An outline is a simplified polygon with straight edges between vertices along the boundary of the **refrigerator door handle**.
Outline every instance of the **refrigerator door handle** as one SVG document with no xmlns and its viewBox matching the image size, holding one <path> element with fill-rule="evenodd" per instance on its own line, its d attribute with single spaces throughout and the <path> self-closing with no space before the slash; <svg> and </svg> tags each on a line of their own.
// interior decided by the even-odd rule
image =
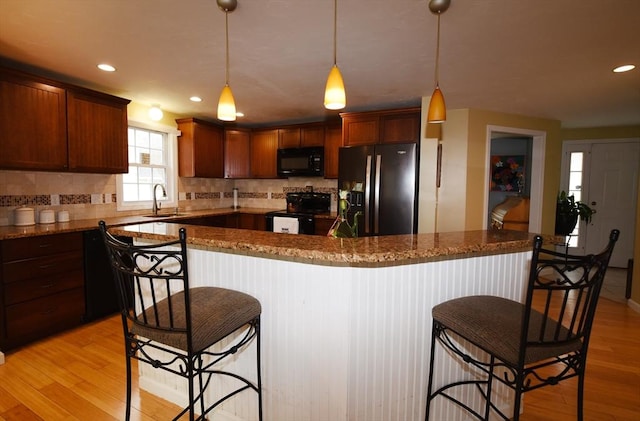
<svg viewBox="0 0 640 421">
<path fill-rule="evenodd" d="M 371 174 L 372 156 L 367 154 L 365 177 L 365 181 L 364 204 L 364 230 L 366 234 L 370 234 L 370 206 L 371 184 Z"/>
<path fill-rule="evenodd" d="M 375 181 L 374 213 L 374 234 L 379 234 L 379 227 L 380 195 L 380 182 L 381 164 L 382 156 L 377 154 L 376 158 Z"/>
</svg>

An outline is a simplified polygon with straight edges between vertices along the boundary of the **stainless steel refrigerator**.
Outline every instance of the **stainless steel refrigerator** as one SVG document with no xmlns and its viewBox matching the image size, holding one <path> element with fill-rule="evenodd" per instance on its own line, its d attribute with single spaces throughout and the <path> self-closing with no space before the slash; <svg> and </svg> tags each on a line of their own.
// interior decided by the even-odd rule
<svg viewBox="0 0 640 421">
<path fill-rule="evenodd" d="M 409 234 L 417 232 L 418 153 L 416 143 L 408 144 L 390 144 L 344 147 L 339 149 L 339 168 L 338 189 L 348 191 L 347 199 L 349 203 L 349 223 L 353 223 L 353 217 L 357 212 L 361 212 L 358 222 L 358 236 Z"/>
</svg>

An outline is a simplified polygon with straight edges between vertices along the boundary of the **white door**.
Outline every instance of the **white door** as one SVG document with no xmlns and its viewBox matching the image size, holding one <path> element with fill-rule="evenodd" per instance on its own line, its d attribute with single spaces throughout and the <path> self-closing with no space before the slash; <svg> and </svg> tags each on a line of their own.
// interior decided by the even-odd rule
<svg viewBox="0 0 640 421">
<path fill-rule="evenodd" d="M 638 173 L 640 164 L 640 142 L 608 142 L 591 144 L 590 167 L 587 174 L 589 178 L 588 191 L 584 198 L 588 204 L 597 211 L 592 220 L 585 230 L 585 253 L 598 253 L 607 242 L 610 231 L 614 228 L 620 229 L 621 234 L 611 259 L 610 265 L 616 267 L 626 267 L 628 260 L 633 257 L 633 248 L 634 244 Z"/>
</svg>

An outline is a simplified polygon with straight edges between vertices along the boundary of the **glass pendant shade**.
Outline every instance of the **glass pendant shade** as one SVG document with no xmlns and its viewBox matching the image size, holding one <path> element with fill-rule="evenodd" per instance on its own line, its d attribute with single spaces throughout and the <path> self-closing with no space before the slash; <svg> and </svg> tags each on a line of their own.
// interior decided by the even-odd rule
<svg viewBox="0 0 640 421">
<path fill-rule="evenodd" d="M 436 87 L 431 97 L 428 110 L 427 121 L 430 123 L 440 123 L 446 121 L 446 108 L 444 98 L 439 86 Z"/>
<path fill-rule="evenodd" d="M 236 110 L 235 101 L 231 89 L 228 84 L 225 84 L 221 93 L 219 100 L 217 114 L 218 119 L 225 121 L 236 121 Z"/>
<path fill-rule="evenodd" d="M 324 102 L 325 108 L 332 110 L 338 110 L 344 108 L 346 105 L 346 97 L 343 79 L 339 68 L 334 64 L 329 74 L 326 84 Z"/>
</svg>

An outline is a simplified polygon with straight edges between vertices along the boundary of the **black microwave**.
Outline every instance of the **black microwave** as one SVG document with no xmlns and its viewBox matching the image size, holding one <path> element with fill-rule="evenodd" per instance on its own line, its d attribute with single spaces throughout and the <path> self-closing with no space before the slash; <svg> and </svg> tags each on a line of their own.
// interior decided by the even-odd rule
<svg viewBox="0 0 640 421">
<path fill-rule="evenodd" d="M 277 172 L 279 177 L 308 176 L 324 176 L 324 147 L 303 147 L 301 148 L 289 148 L 277 150 Z"/>
</svg>

